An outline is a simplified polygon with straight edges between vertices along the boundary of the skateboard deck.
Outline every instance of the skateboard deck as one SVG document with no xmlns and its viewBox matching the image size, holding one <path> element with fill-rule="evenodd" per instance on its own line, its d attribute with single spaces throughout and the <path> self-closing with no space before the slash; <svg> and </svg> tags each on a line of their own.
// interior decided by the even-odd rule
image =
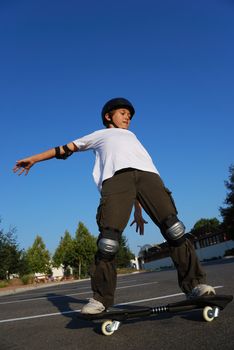
<svg viewBox="0 0 234 350">
<path fill-rule="evenodd" d="M 101 330 L 104 335 L 112 335 L 119 327 L 121 323 L 129 319 L 138 318 L 142 318 L 164 313 L 177 313 L 185 311 L 190 311 L 196 309 L 203 309 L 202 313 L 204 321 L 210 322 L 219 316 L 220 310 L 223 310 L 233 299 L 233 295 L 216 295 L 212 296 L 205 296 L 196 298 L 192 300 L 185 300 L 177 302 L 159 306 L 151 307 L 141 307 L 134 305 L 130 305 L 123 309 L 115 308 L 108 309 L 108 310 L 98 314 L 79 314 L 78 318 L 91 321 L 97 321 L 102 320 L 102 325 Z"/>
</svg>

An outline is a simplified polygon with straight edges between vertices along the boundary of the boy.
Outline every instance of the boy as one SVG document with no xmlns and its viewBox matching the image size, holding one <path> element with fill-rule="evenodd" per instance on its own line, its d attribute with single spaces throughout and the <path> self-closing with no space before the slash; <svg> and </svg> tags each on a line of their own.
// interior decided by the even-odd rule
<svg viewBox="0 0 234 350">
<path fill-rule="evenodd" d="M 31 167 L 37 162 L 53 158 L 66 159 L 74 152 L 92 149 L 95 153 L 96 157 L 93 173 L 94 179 L 101 193 L 101 198 L 96 217 L 100 233 L 97 242 L 98 249 L 96 254 L 94 263 L 90 270 L 93 297 L 82 309 L 83 313 L 97 314 L 113 305 L 116 286 L 116 276 L 115 257 L 118 251 L 120 238 L 122 233 L 128 222 L 133 205 L 135 205 L 134 222 L 142 235 L 145 221 L 142 216 L 142 207 L 160 229 L 162 234 L 169 244 L 171 257 L 177 269 L 179 286 L 188 298 L 209 294 L 215 294 L 214 288 L 205 284 L 206 277 L 197 258 L 193 245 L 185 237 L 185 228 L 182 222 L 177 218 L 177 211 L 170 191 L 165 187 L 151 158 L 134 134 L 128 130 L 130 123 L 135 111 L 131 102 L 124 98 L 115 98 L 108 101 L 102 109 L 102 121 L 106 128 L 75 140 L 63 146 L 57 147 L 36 155 L 17 161 L 13 172 L 19 171 L 20 176 L 24 171 L 26 176 Z"/>
</svg>

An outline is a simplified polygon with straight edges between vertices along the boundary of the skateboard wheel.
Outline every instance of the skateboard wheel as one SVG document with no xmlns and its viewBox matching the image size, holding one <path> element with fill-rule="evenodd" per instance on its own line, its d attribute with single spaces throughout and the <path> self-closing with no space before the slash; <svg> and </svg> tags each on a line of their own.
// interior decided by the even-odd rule
<svg viewBox="0 0 234 350">
<path fill-rule="evenodd" d="M 209 322 L 213 321 L 215 317 L 213 308 L 209 306 L 206 306 L 203 310 L 203 317 L 205 321 Z"/>
<path fill-rule="evenodd" d="M 103 334 L 109 336 L 113 334 L 114 332 L 114 330 L 112 326 L 113 326 L 113 322 L 110 320 L 108 320 L 104 322 L 103 321 L 101 329 Z"/>
</svg>

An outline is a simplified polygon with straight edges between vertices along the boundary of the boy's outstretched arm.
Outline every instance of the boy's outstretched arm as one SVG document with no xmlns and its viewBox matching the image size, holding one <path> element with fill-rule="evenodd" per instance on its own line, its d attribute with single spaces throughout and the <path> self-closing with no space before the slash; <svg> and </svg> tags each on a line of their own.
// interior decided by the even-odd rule
<svg viewBox="0 0 234 350">
<path fill-rule="evenodd" d="M 17 161 L 15 166 L 12 170 L 16 173 L 17 171 L 19 176 L 20 175 L 25 172 L 25 175 L 27 175 L 32 166 L 36 163 L 54 158 L 62 159 L 66 159 L 69 156 L 74 152 L 78 151 L 78 149 L 76 145 L 72 142 L 71 142 L 66 145 L 56 147 L 43 152 Z"/>
</svg>

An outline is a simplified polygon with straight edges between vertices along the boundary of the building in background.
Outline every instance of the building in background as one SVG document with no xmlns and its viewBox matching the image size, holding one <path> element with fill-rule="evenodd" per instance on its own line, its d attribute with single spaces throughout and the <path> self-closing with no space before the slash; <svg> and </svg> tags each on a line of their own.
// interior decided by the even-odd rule
<svg viewBox="0 0 234 350">
<path fill-rule="evenodd" d="M 199 259 L 201 262 L 223 258 L 230 250 L 234 249 L 234 241 L 227 236 L 225 232 L 218 231 L 214 233 L 203 233 L 199 235 L 195 236 L 188 233 L 186 234 L 186 238 L 192 242 L 194 246 Z M 138 255 L 138 261 L 140 269 L 152 270 L 166 268 L 170 268 L 175 267 L 169 254 L 169 248 L 167 242 L 162 242 L 164 243 L 153 245 L 146 245 L 141 248 Z"/>
</svg>

